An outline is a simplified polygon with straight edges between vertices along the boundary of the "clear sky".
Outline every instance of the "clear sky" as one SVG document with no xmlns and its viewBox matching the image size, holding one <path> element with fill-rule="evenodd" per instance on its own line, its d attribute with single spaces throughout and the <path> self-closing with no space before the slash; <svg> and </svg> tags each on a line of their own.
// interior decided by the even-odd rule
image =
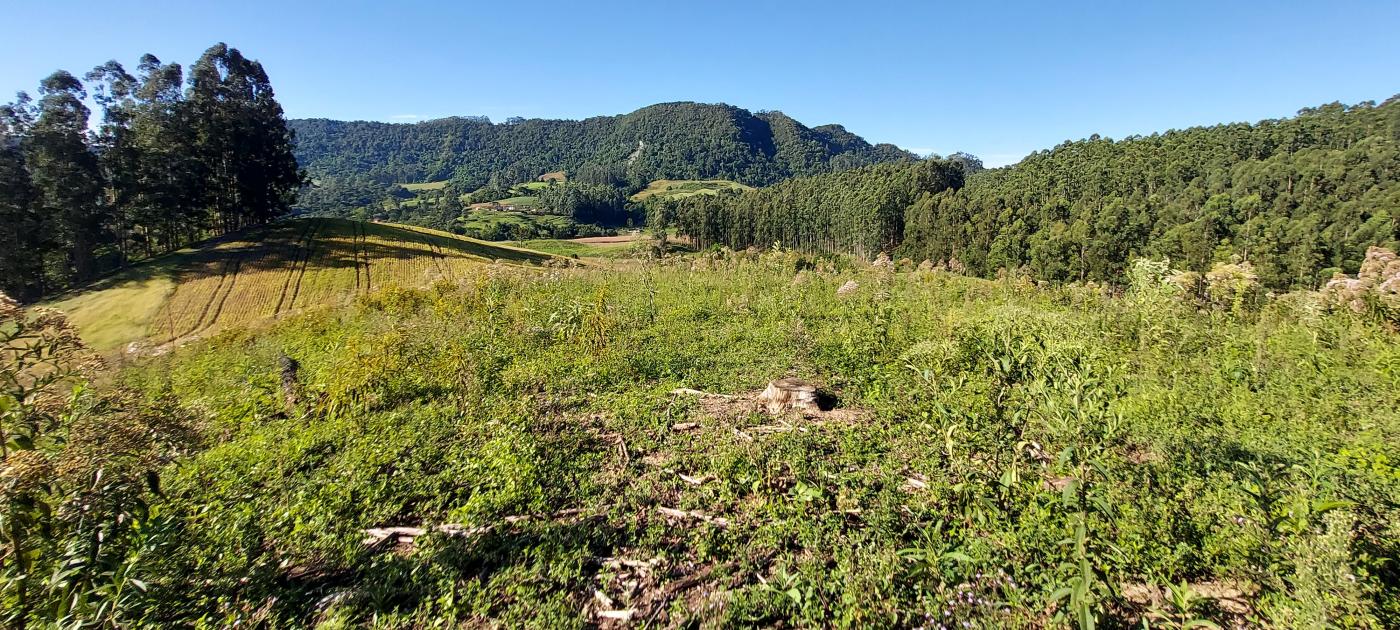
<svg viewBox="0 0 1400 630">
<path fill-rule="evenodd" d="M 1096 133 L 1113 138 L 1194 125 L 1288 116 L 1307 105 L 1385 99 L 1400 92 L 1400 1 L 1229 2 L 1225 1 L 1006 2 L 763 2 L 479 2 L 250 0 L 202 2 L 16 0 L 0 11 L 7 23 L 0 38 L 0 95 L 34 89 L 41 78 L 59 67 L 78 74 L 112 57 L 132 67 L 143 52 L 189 65 L 211 43 L 225 41 L 264 63 L 288 116 L 401 121 L 456 115 L 577 118 L 626 112 L 660 101 L 728 102 L 751 110 L 779 109 L 809 125 L 837 122 L 872 141 L 889 142 L 920 152 L 970 151 L 994 166 L 1015 161 L 1029 152 Z"/>
</svg>

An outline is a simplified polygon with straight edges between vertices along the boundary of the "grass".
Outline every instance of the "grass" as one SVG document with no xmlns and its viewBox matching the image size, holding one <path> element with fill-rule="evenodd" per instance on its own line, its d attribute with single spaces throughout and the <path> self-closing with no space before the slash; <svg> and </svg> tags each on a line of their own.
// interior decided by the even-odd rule
<svg viewBox="0 0 1400 630">
<path fill-rule="evenodd" d="M 225 327 L 285 315 L 315 305 L 343 304 L 358 295 L 386 286 L 423 287 L 439 280 L 458 280 L 476 273 L 484 263 L 500 260 L 516 264 L 536 264 L 549 259 L 548 255 L 414 227 L 333 219 L 295 219 L 231 235 L 161 257 L 125 271 L 82 292 L 63 297 L 52 305 L 68 313 L 86 340 L 98 350 L 111 350 L 132 341 L 143 340 L 160 343 L 211 333 Z"/>
<path fill-rule="evenodd" d="M 152 624 L 414 628 L 432 626 L 587 627 L 629 614 L 637 625 L 675 627 L 1125 627 L 1168 625 L 1392 627 L 1400 621 L 1400 467 L 1400 337 L 1377 323 L 1317 310 L 1307 295 L 1285 296 L 1253 312 L 1206 311 L 1147 291 L 1113 298 L 1097 287 L 1038 288 L 1023 280 L 983 281 L 939 272 L 890 271 L 772 252 L 760 255 L 709 254 L 640 266 L 636 271 L 503 269 L 420 290 L 378 290 L 346 308 L 309 312 L 256 331 L 234 330 L 127 370 L 122 383 L 176 400 L 199 417 L 207 446 L 166 471 L 154 508 L 173 533 L 130 569 L 151 587 L 126 615 Z M 836 412 L 774 417 L 738 399 L 672 394 L 681 387 L 741 397 L 789 374 L 810 380 L 830 393 Z M 367 527 L 443 525 L 453 531 L 366 547 Z M 287 407 L 278 384 L 282 352 L 300 361 L 300 403 Z"/>
<path fill-rule="evenodd" d="M 49 306 L 65 312 L 78 327 L 85 342 L 99 350 L 110 350 L 147 336 L 151 329 L 151 324 L 176 286 L 175 269 L 176 257 L 163 257 L 158 260 L 121 273 L 105 282 L 81 292 L 54 300 Z"/>
<path fill-rule="evenodd" d="M 607 243 L 586 243 L 571 239 L 534 239 L 522 241 L 513 241 L 506 244 L 562 256 L 577 256 L 583 258 L 617 258 L 631 255 L 636 244 L 631 242 Z"/>
<path fill-rule="evenodd" d="M 539 200 L 538 196 L 522 195 L 518 195 L 499 200 L 496 202 L 502 206 L 509 206 L 513 205 L 519 207 L 526 207 L 533 208 L 538 204 Z"/>
<path fill-rule="evenodd" d="M 449 182 L 445 180 L 441 181 L 420 183 L 400 183 L 398 185 L 407 190 L 413 192 L 432 191 L 441 190 L 445 188 Z"/>
<path fill-rule="evenodd" d="M 647 187 L 631 196 L 631 201 L 640 202 L 652 197 L 671 199 L 683 198 L 699 194 L 713 195 L 722 190 L 752 190 L 752 187 L 736 182 L 728 180 L 668 180 L 664 179 L 651 182 Z"/>
</svg>

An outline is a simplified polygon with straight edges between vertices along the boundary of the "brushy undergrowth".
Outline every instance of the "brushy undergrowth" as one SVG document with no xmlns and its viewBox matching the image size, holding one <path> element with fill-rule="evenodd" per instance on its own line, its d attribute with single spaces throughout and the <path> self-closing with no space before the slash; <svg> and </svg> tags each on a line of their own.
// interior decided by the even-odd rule
<svg viewBox="0 0 1400 630">
<path fill-rule="evenodd" d="M 348 308 L 310 313 L 256 331 L 235 331 L 127 369 L 120 382 L 154 400 L 175 400 L 199 419 L 205 449 L 166 467 L 150 509 L 164 524 L 127 570 L 147 588 L 124 601 L 126 623 L 194 626 L 579 627 L 600 623 L 667 626 L 1006 627 L 1163 625 L 1392 627 L 1400 623 L 1400 411 L 1400 340 L 1385 326 L 1349 313 L 1326 314 L 1306 300 L 1274 299 L 1255 309 L 1200 310 L 1143 281 L 1125 296 L 1087 287 L 1039 288 L 1016 278 L 986 281 L 937 272 L 822 264 L 820 272 L 790 253 L 651 263 L 636 271 L 491 269 L 466 282 L 420 291 L 385 289 Z M 819 383 L 853 414 L 825 419 L 771 418 L 753 411 L 719 413 L 704 399 L 670 394 L 678 387 L 738 395 L 790 374 Z M 392 549 L 364 545 L 367 527 L 444 525 L 484 528 L 468 535 L 432 533 Z M 295 404 L 286 401 L 279 364 L 284 354 L 300 363 Z"/>
</svg>

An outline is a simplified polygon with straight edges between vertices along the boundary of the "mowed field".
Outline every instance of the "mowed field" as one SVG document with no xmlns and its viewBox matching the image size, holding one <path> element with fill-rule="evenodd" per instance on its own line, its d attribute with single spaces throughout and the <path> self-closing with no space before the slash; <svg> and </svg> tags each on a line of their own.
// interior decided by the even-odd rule
<svg viewBox="0 0 1400 630">
<path fill-rule="evenodd" d="M 641 202 L 652 197 L 658 197 L 670 199 L 684 198 L 699 194 L 713 195 L 723 190 L 752 190 L 752 187 L 734 181 L 721 179 L 707 180 L 673 180 L 663 179 L 653 181 L 644 189 L 632 195 L 630 199 L 635 202 Z"/>
<path fill-rule="evenodd" d="M 79 293 L 49 304 L 68 313 L 88 342 L 100 350 L 109 350 L 139 339 L 159 344 L 208 334 L 225 327 L 278 316 L 314 305 L 345 303 L 357 296 L 388 286 L 425 287 L 439 280 L 458 281 L 477 271 L 484 263 L 539 264 L 552 257 L 548 254 L 459 237 L 447 233 L 408 226 L 319 218 L 289 220 L 215 239 L 132 268 Z"/>
</svg>

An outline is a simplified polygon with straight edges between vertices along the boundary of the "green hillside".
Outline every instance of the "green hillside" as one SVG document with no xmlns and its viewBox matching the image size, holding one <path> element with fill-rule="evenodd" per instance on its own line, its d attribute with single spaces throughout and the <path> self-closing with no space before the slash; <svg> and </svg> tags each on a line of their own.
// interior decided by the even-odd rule
<svg viewBox="0 0 1400 630">
<path fill-rule="evenodd" d="M 497 124 L 480 117 L 455 117 L 410 124 L 304 119 L 287 121 L 297 138 L 296 159 L 319 184 L 301 196 L 298 207 L 315 212 L 331 211 L 347 200 L 376 196 L 365 191 L 387 188 L 382 182 L 452 182 L 459 190 L 470 191 L 497 180 L 507 183 L 533 181 L 543 173 L 568 171 L 570 180 L 579 172 L 589 180 L 620 178 L 639 188 L 656 179 L 729 179 L 749 185 L 765 185 L 791 177 L 852 168 L 873 163 L 916 159 L 914 155 L 890 144 L 872 144 L 838 125 L 808 127 L 780 112 L 752 112 L 728 105 L 683 102 L 652 105 L 628 114 L 596 117 L 580 121 L 530 119 Z"/>
<path fill-rule="evenodd" d="M 641 202 L 651 199 L 679 199 L 699 194 L 714 195 L 721 191 L 742 191 L 753 190 L 752 187 L 729 180 L 670 180 L 664 179 L 650 182 L 647 187 L 630 196 L 630 201 Z"/>
<path fill-rule="evenodd" d="M 438 280 L 457 280 L 477 272 L 483 264 L 499 261 L 515 265 L 535 265 L 551 259 L 551 255 L 409 226 L 330 219 L 294 219 L 236 233 L 142 263 L 75 293 L 60 297 L 49 305 L 68 313 L 87 342 L 99 349 L 110 350 L 136 340 L 159 344 L 214 332 L 228 326 L 281 316 L 314 305 L 339 304 L 382 287 L 425 287 Z"/>
</svg>

